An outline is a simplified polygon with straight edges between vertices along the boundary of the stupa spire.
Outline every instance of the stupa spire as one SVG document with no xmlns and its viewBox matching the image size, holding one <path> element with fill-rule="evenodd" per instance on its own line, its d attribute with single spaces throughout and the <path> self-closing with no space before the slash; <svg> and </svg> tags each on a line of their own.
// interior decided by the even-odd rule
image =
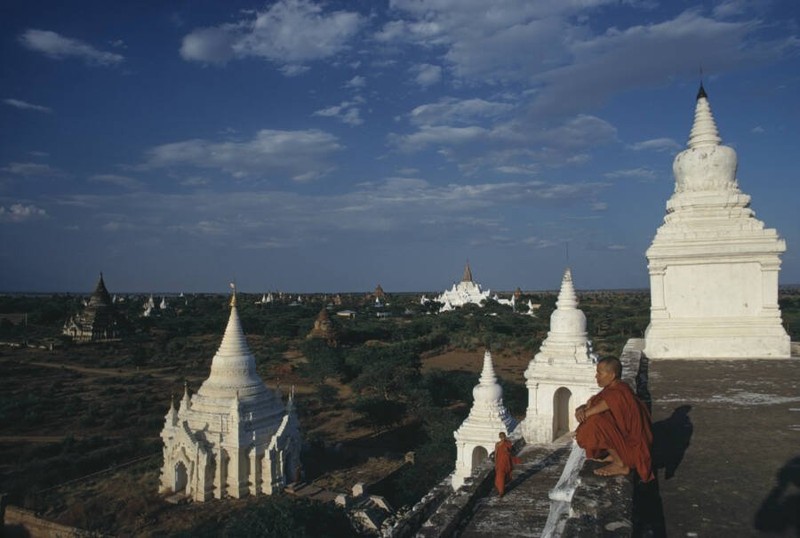
<svg viewBox="0 0 800 538">
<path fill-rule="evenodd" d="M 489 350 L 486 350 L 484 355 L 482 372 L 479 381 L 480 384 L 485 386 L 496 385 L 497 383 L 497 379 L 494 371 L 492 358 Z"/>
<path fill-rule="evenodd" d="M 720 145 L 722 141 L 717 128 L 711 109 L 706 91 L 701 83 L 697 96 L 694 123 L 691 130 L 688 145 L 689 148 Z"/>
<path fill-rule="evenodd" d="M 577 308 L 578 302 L 574 287 L 570 268 L 567 267 L 562 278 L 562 282 L 556 305 L 557 309 L 562 310 L 573 310 Z"/>
<path fill-rule="evenodd" d="M 469 261 L 467 260 L 462 278 L 462 282 L 471 282 L 473 281 L 473 277 L 469 263 Z"/>
</svg>

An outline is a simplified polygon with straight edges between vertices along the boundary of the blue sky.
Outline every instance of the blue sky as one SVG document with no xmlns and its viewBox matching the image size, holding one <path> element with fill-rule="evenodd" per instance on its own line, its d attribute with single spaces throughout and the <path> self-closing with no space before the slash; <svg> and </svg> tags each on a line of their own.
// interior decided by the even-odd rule
<svg viewBox="0 0 800 538">
<path fill-rule="evenodd" d="M 484 289 L 557 289 L 566 263 L 572 267 L 577 289 L 648 287 L 645 252 L 664 216 L 665 204 L 674 187 L 672 161 L 689 136 L 700 69 L 723 141 L 739 152 L 739 187 L 750 196 L 757 216 L 787 240 L 780 283 L 800 284 L 800 171 L 800 8 L 795 0 L 698 2 L 643 0 L 363 0 L 320 2 L 288 0 L 263 3 L 233 1 L 51 2 L 5 0 L 0 15 L 0 291 L 79 291 L 92 289 L 99 270 L 112 291 L 224 291 L 233 278 L 242 291 L 368 291 L 380 283 L 386 291 L 441 290 L 459 279 L 467 258 Z"/>
</svg>

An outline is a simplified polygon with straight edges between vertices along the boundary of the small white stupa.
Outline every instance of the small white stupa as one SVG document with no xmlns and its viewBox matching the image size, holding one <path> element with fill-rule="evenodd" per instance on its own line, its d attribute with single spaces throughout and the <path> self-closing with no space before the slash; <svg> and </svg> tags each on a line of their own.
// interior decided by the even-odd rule
<svg viewBox="0 0 800 538">
<path fill-rule="evenodd" d="M 674 161 L 675 190 L 667 205 L 667 214 L 646 254 L 649 262 L 651 297 L 651 319 L 645 335 L 645 354 L 651 358 L 774 358 L 790 356 L 790 339 L 782 325 L 778 301 L 779 255 L 786 250 L 785 241 L 779 238 L 775 229 L 766 229 L 750 208 L 750 197 L 740 191 L 736 180 L 737 154 L 732 148 L 722 145 L 705 91 L 701 85 L 697 98 L 694 120 L 687 149 L 677 155 Z"/>
<path fill-rule="evenodd" d="M 517 423 L 504 406 L 502 398 L 503 392 L 494 372 L 491 354 L 487 349 L 484 356 L 483 370 L 478 383 L 473 390 L 474 403 L 469 415 L 454 434 L 457 448 L 457 457 L 452 482 L 453 489 L 456 490 L 462 486 L 478 464 L 487 458 L 498 441 L 500 431 L 510 435 Z"/>
<path fill-rule="evenodd" d="M 526 416 L 521 426 L 522 433 L 527 443 L 548 443 L 577 427 L 574 415 L 575 408 L 584 403 L 599 390 L 595 381 L 596 360 L 587 337 L 585 314 L 579 309 L 573 284 L 571 270 L 566 268 L 555 308 L 550 319 L 550 330 L 540 349 L 528 366 L 524 374 L 529 396 L 529 401 Z"/>
<path fill-rule="evenodd" d="M 490 298 L 490 290 L 483 291 L 478 283 L 474 282 L 469 262 L 467 261 L 461 281 L 453 285 L 451 289 L 445 291 L 434 300 L 444 305 L 439 309 L 442 312 L 451 310 L 469 304 L 475 304 L 481 306 L 484 300 Z"/>
<path fill-rule="evenodd" d="M 164 464 L 161 470 L 159 493 L 183 493 L 197 502 L 226 497 L 240 498 L 247 495 L 272 494 L 282 490 L 286 484 L 297 480 L 301 468 L 299 457 L 301 440 L 299 426 L 294 410 L 293 397 L 285 407 L 279 393 L 268 389 L 256 372 L 255 360 L 248 346 L 240 324 L 234 290 L 230 316 L 221 345 L 212 361 L 210 375 L 191 398 L 186 388 L 178 409 L 171 405 L 161 434 L 164 444 Z"/>
</svg>

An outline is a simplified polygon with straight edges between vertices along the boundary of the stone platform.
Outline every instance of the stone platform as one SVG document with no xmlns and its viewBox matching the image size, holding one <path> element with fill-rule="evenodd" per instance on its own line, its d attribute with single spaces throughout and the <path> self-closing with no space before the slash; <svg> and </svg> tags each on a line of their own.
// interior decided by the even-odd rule
<svg viewBox="0 0 800 538">
<path fill-rule="evenodd" d="M 768 360 L 695 360 L 691 361 L 654 359 L 647 363 L 654 429 L 654 456 L 658 479 L 657 487 L 638 494 L 636 512 L 640 519 L 638 534 L 645 536 L 800 536 L 800 386 L 800 358 Z"/>
<path fill-rule="evenodd" d="M 524 447 L 518 455 L 523 460 L 522 464 L 515 466 L 512 481 L 507 487 L 506 492 L 503 498 L 498 497 L 496 490 L 476 503 L 474 512 L 470 520 L 458 535 L 462 538 L 488 538 L 497 536 L 510 537 L 527 537 L 540 536 L 546 522 L 550 507 L 549 492 L 558 481 L 569 453 L 570 436 L 566 436 L 551 445 Z"/>
</svg>

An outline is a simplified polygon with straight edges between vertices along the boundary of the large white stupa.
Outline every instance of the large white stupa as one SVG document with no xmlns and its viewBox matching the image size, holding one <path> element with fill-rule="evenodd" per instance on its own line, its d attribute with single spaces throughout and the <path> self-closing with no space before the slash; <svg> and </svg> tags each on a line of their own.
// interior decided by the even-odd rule
<svg viewBox="0 0 800 538">
<path fill-rule="evenodd" d="M 453 285 L 451 289 L 445 291 L 434 300 L 444 305 L 440 309 L 441 312 L 447 311 L 470 304 L 482 305 L 482 302 L 490 297 L 490 290 L 483 291 L 478 283 L 474 282 L 469 262 L 467 261 L 461 281 Z"/>
<path fill-rule="evenodd" d="M 705 91 L 701 85 L 697 98 L 694 122 L 686 150 L 678 154 L 674 161 L 675 191 L 667 203 L 667 214 L 648 251 L 651 294 L 651 319 L 645 335 L 645 354 L 651 358 L 761 358 L 790 357 L 790 339 L 782 325 L 778 303 L 779 256 L 787 248 L 774 229 L 766 229 L 750 208 L 750 197 L 740 191 L 736 180 L 737 154 L 732 148 L 722 145 Z"/>
<path fill-rule="evenodd" d="M 500 431 L 510 435 L 517 425 L 516 421 L 503 405 L 503 391 L 497 380 L 493 367 L 491 352 L 485 351 L 483 367 L 479 382 L 473 389 L 474 402 L 469 415 L 454 433 L 457 450 L 455 470 L 452 480 L 452 486 L 454 490 L 462 486 L 478 464 L 487 458 L 498 441 Z"/>
<path fill-rule="evenodd" d="M 522 433 L 527 443 L 548 443 L 577 427 L 574 415 L 575 408 L 584 403 L 599 390 L 595 381 L 596 359 L 593 353 L 587 335 L 585 314 L 578 308 L 578 302 L 573 284 L 571 271 L 568 267 L 564 274 L 555 309 L 550 317 L 550 329 L 538 352 L 530 362 L 524 374 L 529 395 L 529 400 L 525 418 L 521 425 Z"/>
<path fill-rule="evenodd" d="M 300 437 L 299 424 L 293 409 L 293 394 L 285 407 L 278 392 L 268 389 L 256 372 L 255 360 L 248 346 L 240 324 L 234 293 L 231 303 L 231 312 L 222 342 L 212 362 L 210 375 L 191 398 L 186 389 L 178 409 L 171 405 L 161 434 L 164 444 L 164 464 L 161 470 L 159 493 L 183 493 L 197 502 L 226 497 L 240 498 L 247 495 L 270 494 L 281 491 L 286 484 L 296 480 L 300 469 Z"/>
</svg>

